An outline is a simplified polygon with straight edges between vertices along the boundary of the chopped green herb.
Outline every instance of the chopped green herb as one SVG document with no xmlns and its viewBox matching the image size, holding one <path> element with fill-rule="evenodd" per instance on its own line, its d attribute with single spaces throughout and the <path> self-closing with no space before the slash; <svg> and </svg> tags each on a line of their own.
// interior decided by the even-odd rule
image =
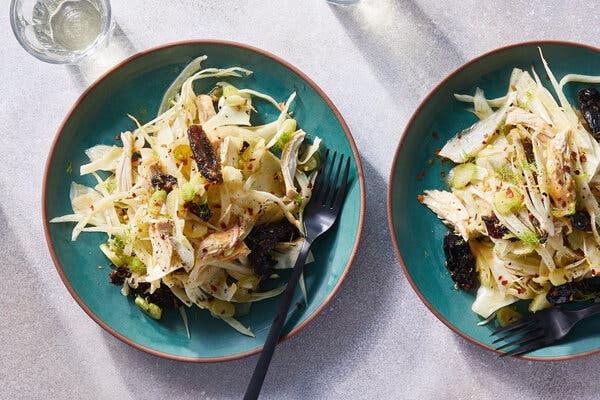
<svg viewBox="0 0 600 400">
<path fill-rule="evenodd" d="M 522 176 L 518 171 L 514 170 L 510 164 L 505 164 L 505 165 L 501 167 L 501 169 L 497 171 L 498 177 L 503 181 L 512 183 L 517 184 L 519 183 L 522 177 Z"/>
<path fill-rule="evenodd" d="M 73 170 L 72 162 L 69 161 L 67 165 L 66 171 L 68 174 L 72 174 Z"/>
<path fill-rule="evenodd" d="M 278 139 L 275 144 L 271 147 L 271 151 L 276 152 L 281 152 L 287 143 L 293 138 L 294 134 L 294 132 L 290 131 L 286 132 L 283 132 Z"/>
</svg>

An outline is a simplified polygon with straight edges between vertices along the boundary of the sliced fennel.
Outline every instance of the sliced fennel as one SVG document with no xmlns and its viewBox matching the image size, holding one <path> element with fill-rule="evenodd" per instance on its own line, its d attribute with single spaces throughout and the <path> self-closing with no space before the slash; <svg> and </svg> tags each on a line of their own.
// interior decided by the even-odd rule
<svg viewBox="0 0 600 400">
<path fill-rule="evenodd" d="M 600 83 L 600 76 L 569 74 L 558 80 L 540 50 L 540 55 L 550 89 L 546 88 L 535 70 L 526 71 L 516 68 L 512 71 L 505 96 L 487 100 L 482 89 L 477 88 L 473 95 L 456 94 L 456 99 L 470 104 L 479 121 L 451 138 L 438 154 L 457 163 L 451 170 L 447 179 L 449 190 L 425 190 L 420 201 L 438 215 L 441 220 L 468 242 L 476 261 L 477 274 L 481 283 L 471 309 L 488 322 L 500 313 L 502 319 L 517 318 L 512 308 L 504 308 L 520 300 L 529 301 L 529 312 L 535 312 L 551 306 L 545 295 L 554 287 L 594 276 L 600 263 L 600 237 L 596 223 L 600 215 L 600 146 L 562 90 L 571 82 Z M 588 218 L 589 228 L 585 230 L 575 223 L 576 212 L 579 218 Z"/>
<path fill-rule="evenodd" d="M 240 67 L 200 69 L 206 56 L 195 59 L 181 72 L 164 94 L 157 117 L 144 124 L 130 116 L 138 128 L 120 134 L 122 146 L 100 144 L 85 151 L 90 161 L 80 167 L 80 175 L 90 174 L 96 179 L 96 187 L 89 187 L 76 183 L 71 184 L 70 196 L 73 213 L 51 219 L 52 223 L 74 223 L 71 240 L 76 240 L 81 232 L 104 232 L 108 238 L 99 247 L 123 282 L 122 294 L 134 296 L 139 307 L 153 318 L 159 319 L 163 310 L 152 300 L 159 292 L 167 290 L 175 298 L 189 338 L 190 328 L 185 307 L 198 307 L 206 310 L 244 335 L 254 337 L 252 331 L 236 319 L 236 309 L 248 312 L 251 303 L 277 296 L 285 290 L 285 282 L 270 290 L 261 290 L 261 278 L 251 264 L 246 240 L 254 228 L 263 224 L 287 221 L 302 233 L 302 213 L 311 196 L 317 168 L 307 168 L 306 163 L 313 162 L 321 141 L 317 136 L 307 144 L 307 133 L 299 129 L 289 112 L 297 93 L 290 93 L 288 98 L 276 100 L 268 94 L 237 86 L 253 72 Z M 209 142 L 222 174 L 222 183 L 208 180 L 192 149 L 187 130 L 193 125 L 200 125 Z M 272 255 L 274 269 L 292 268 L 304 241 L 301 237 L 293 242 L 280 242 Z M 261 126 L 252 126 L 250 116 L 256 112 L 252 102 L 257 98 L 276 109 L 277 118 Z M 210 93 L 195 93 L 195 80 L 235 78 L 235 84 L 219 81 Z M 302 279 L 301 288 L 306 303 L 306 287 Z"/>
</svg>

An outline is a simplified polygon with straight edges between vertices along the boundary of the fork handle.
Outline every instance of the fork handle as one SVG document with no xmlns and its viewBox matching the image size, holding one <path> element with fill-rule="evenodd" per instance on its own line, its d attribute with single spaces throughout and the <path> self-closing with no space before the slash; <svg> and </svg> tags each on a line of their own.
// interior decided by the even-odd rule
<svg viewBox="0 0 600 400">
<path fill-rule="evenodd" d="M 310 248 L 311 242 L 305 239 L 294 267 L 288 283 L 280 301 L 277 312 L 272 324 L 259 359 L 256 365 L 251 379 L 244 396 L 244 400 L 254 400 L 258 398 L 276 346 L 286 319 L 292 300 Z"/>
<path fill-rule="evenodd" d="M 577 320 L 581 320 L 589 317 L 596 314 L 600 313 L 600 304 L 596 304 L 579 310 L 573 311 L 573 313 L 576 316 Z"/>
</svg>

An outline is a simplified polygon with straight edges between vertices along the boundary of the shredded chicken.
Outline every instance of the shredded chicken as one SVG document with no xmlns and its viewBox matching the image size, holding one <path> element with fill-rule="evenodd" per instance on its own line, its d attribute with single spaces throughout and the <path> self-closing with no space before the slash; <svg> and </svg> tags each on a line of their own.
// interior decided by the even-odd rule
<svg viewBox="0 0 600 400">
<path fill-rule="evenodd" d="M 211 96 L 203 94 L 196 96 L 195 102 L 197 107 L 198 117 L 198 121 L 201 125 L 211 118 L 216 115 L 216 113 Z"/>
<path fill-rule="evenodd" d="M 532 130 L 539 134 L 539 140 L 545 143 L 556 135 L 556 133 L 554 129 L 540 117 L 519 107 L 510 107 L 507 113 L 506 120 L 506 125 L 521 125 Z"/>
<path fill-rule="evenodd" d="M 554 202 L 556 208 L 554 212 L 556 216 L 563 216 L 572 214 L 575 210 L 576 189 L 574 180 L 571 174 L 573 167 L 569 157 L 571 153 L 568 142 L 568 137 L 570 131 L 558 133 L 553 139 L 548 142 L 546 168 L 548 175 L 548 192 Z"/>
<path fill-rule="evenodd" d="M 453 194 L 449 192 L 436 190 L 425 190 L 424 195 L 423 204 L 427 205 L 431 210 L 437 214 L 440 219 L 447 225 L 454 227 L 457 231 L 465 240 L 469 240 L 469 214 L 460 200 Z"/>
<path fill-rule="evenodd" d="M 172 233 L 173 225 L 172 221 L 165 219 L 161 219 L 152 223 L 149 228 L 149 236 L 152 246 L 152 251 L 153 263 L 159 267 L 164 272 L 168 271 L 171 267 L 171 260 L 173 253 L 173 245 L 170 237 Z"/>
</svg>

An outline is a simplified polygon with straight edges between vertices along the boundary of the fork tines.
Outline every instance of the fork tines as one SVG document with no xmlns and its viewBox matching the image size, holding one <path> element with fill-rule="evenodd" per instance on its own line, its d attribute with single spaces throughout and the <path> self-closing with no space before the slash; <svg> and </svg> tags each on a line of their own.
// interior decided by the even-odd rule
<svg viewBox="0 0 600 400">
<path fill-rule="evenodd" d="M 517 355 L 539 349 L 545 345 L 545 337 L 543 328 L 539 326 L 538 322 L 534 319 L 526 318 L 510 324 L 491 333 L 491 336 L 503 335 L 492 342 L 494 344 L 511 339 L 512 340 L 496 348 L 497 351 L 516 346 L 515 348 L 500 355 L 501 357 Z"/>
<path fill-rule="evenodd" d="M 350 157 L 340 154 L 336 169 L 336 160 L 338 156 L 337 152 L 334 152 L 330 162 L 328 159 L 329 155 L 329 149 L 327 149 L 321 163 L 321 168 L 314 187 L 315 195 L 315 199 L 317 203 L 335 209 L 339 208 L 344 198 L 348 179 L 350 164 Z M 340 173 L 343 165 L 345 167 L 340 181 Z M 331 177 L 334 172 L 333 179 Z"/>
</svg>

